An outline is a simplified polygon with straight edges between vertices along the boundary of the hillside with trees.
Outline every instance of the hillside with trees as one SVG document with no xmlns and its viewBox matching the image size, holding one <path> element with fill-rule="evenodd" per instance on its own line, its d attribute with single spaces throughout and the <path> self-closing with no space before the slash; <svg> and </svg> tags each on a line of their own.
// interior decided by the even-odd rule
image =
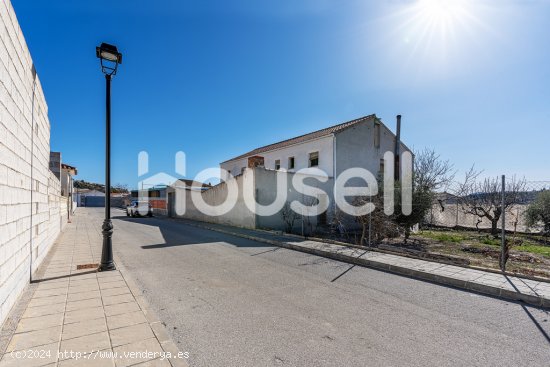
<svg viewBox="0 0 550 367">
<path fill-rule="evenodd" d="M 84 180 L 75 180 L 74 183 L 74 188 L 77 189 L 83 189 L 96 190 L 101 192 L 105 192 L 105 185 L 96 183 L 88 182 Z M 121 184 L 117 184 L 113 186 L 111 186 L 111 192 L 114 193 L 129 193 L 129 191 L 127 185 Z"/>
</svg>

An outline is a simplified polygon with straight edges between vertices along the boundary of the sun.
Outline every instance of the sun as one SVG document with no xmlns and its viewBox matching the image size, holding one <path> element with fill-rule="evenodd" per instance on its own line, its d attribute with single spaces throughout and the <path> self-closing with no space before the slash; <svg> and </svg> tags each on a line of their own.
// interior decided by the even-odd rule
<svg viewBox="0 0 550 367">
<path fill-rule="evenodd" d="M 445 33 L 454 31 L 458 27 L 469 19 L 470 17 L 468 9 L 469 1 L 467 0 L 418 0 L 415 5 L 413 11 L 415 14 L 416 22 L 422 27 L 430 29 L 430 32 L 441 32 Z"/>
<path fill-rule="evenodd" d="M 388 0 L 380 9 L 380 16 L 368 25 L 373 31 L 368 39 L 380 60 L 379 68 L 387 73 L 387 79 L 401 81 L 405 78 L 415 83 L 421 83 L 448 78 L 454 78 L 468 73 L 474 67 L 472 61 L 478 53 L 486 47 L 487 36 L 494 36 L 498 33 L 487 22 L 487 16 L 494 7 L 482 0 Z"/>
<path fill-rule="evenodd" d="M 419 57 L 443 64 L 453 58 L 464 41 L 466 35 L 470 34 L 475 22 L 472 12 L 474 7 L 472 0 L 416 0 L 399 15 L 403 20 L 399 29 L 403 42 L 410 48 L 410 59 Z"/>
<path fill-rule="evenodd" d="M 457 18 L 465 13 L 465 2 L 458 0 L 419 0 L 417 5 L 420 16 L 432 22 L 446 24 L 459 19 Z"/>
</svg>

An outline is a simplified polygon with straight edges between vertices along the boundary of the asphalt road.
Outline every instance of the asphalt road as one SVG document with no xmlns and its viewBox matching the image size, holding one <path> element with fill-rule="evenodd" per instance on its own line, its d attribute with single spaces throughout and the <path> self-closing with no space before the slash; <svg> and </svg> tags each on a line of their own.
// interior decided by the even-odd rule
<svg viewBox="0 0 550 367">
<path fill-rule="evenodd" d="M 189 351 L 191 366 L 215 367 L 220 366 L 466 366 L 550 366 L 550 313 L 544 310 L 386 273 L 271 246 L 240 238 L 189 226 L 175 220 L 156 218 L 126 218 L 122 211 L 113 211 L 115 231 L 113 239 L 115 252 L 165 324 L 182 351 Z M 92 220 L 101 221 L 102 209 L 88 209 Z"/>
</svg>

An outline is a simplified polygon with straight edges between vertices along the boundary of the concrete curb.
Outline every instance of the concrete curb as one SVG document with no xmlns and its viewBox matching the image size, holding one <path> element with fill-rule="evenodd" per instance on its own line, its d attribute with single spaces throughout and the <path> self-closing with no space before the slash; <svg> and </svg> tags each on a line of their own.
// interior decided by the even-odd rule
<svg viewBox="0 0 550 367">
<path fill-rule="evenodd" d="M 546 308 L 550 308 L 550 299 L 508 290 L 493 286 L 426 272 L 397 266 L 384 263 L 359 257 L 354 257 L 337 253 L 306 247 L 250 235 L 206 225 L 197 224 L 186 221 L 182 221 L 182 223 L 199 228 L 206 229 L 251 240 L 306 253 L 312 254 L 318 256 L 361 266 L 371 268 L 430 282 L 462 289 L 469 291 L 513 301 L 521 301 L 536 306 Z M 353 246 L 339 245 L 344 247 L 357 248 L 357 246 Z"/>
<path fill-rule="evenodd" d="M 116 270 L 120 273 L 127 285 L 130 291 L 136 300 L 148 322 L 163 351 L 172 355 L 172 357 L 180 352 L 179 348 L 172 339 L 160 319 L 152 309 L 139 288 L 129 273 L 116 254 L 113 254 L 116 266 Z M 185 359 L 177 358 L 171 358 L 166 360 L 168 360 L 172 367 L 189 367 L 189 365 Z"/>
<path fill-rule="evenodd" d="M 442 259 L 436 259 L 428 257 L 419 257 L 408 253 L 377 247 L 368 250 L 371 251 L 394 255 L 404 257 L 445 264 L 459 267 L 502 275 L 501 270 L 473 265 L 466 265 L 451 261 L 446 261 Z M 309 237 L 306 239 L 313 241 L 320 242 L 365 250 L 367 250 L 366 246 L 361 246 L 353 244 L 335 240 L 317 237 Z M 550 283 L 548 279 L 536 276 L 532 276 L 523 274 L 507 273 L 505 274 L 507 275 L 519 278 L 542 282 Z M 264 232 L 265 234 L 278 235 L 304 240 L 303 236 L 281 232 L 281 233 L 263 229 L 254 229 L 254 231 Z"/>
</svg>

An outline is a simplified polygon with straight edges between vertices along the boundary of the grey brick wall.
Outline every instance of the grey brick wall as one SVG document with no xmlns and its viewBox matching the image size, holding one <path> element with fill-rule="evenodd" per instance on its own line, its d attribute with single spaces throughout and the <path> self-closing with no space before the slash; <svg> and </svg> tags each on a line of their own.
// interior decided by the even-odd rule
<svg viewBox="0 0 550 367">
<path fill-rule="evenodd" d="M 50 123 L 48 119 L 48 109 L 38 75 L 34 79 L 33 62 L 10 0 L 3 0 L 0 4 L 0 323 L 3 322 L 23 289 L 28 284 L 31 265 L 33 272 L 39 266 L 59 233 L 66 220 L 66 202 L 60 195 L 60 182 L 49 169 L 50 143 Z"/>
</svg>

